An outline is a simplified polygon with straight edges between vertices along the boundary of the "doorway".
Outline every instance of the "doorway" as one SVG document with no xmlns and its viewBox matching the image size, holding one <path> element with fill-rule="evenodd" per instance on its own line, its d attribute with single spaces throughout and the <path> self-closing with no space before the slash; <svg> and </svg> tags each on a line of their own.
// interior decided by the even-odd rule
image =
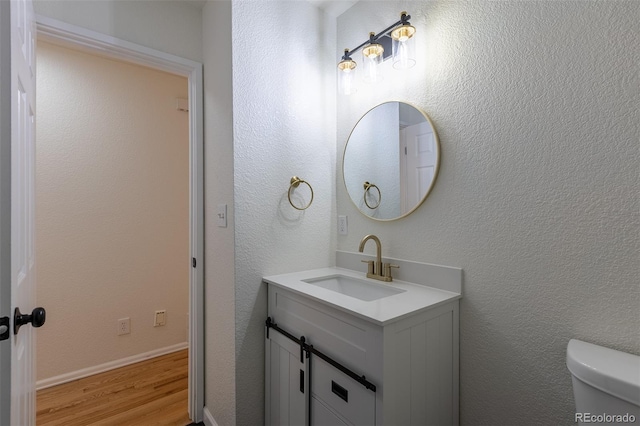
<svg viewBox="0 0 640 426">
<path fill-rule="evenodd" d="M 36 249 L 38 285 L 37 304 L 48 309 L 47 332 L 39 335 L 37 356 L 39 389 L 188 348 L 189 238 L 189 116 L 185 107 L 188 90 L 187 78 L 41 41 L 37 45 L 37 104 L 38 116 L 36 132 Z"/>
<path fill-rule="evenodd" d="M 202 163 L 202 70 L 201 64 L 170 55 L 47 18 L 38 18 L 38 39 L 57 44 L 62 44 L 85 51 L 99 50 L 103 56 L 148 67 L 160 73 L 167 72 L 186 77 L 187 87 L 186 99 L 178 100 L 174 98 L 174 109 L 179 103 L 182 108 L 187 107 L 190 111 L 188 115 L 188 147 L 186 156 L 188 176 L 183 187 L 188 206 L 186 250 L 184 258 L 188 287 L 188 306 L 189 316 L 171 312 L 158 306 L 136 323 L 132 313 L 129 317 L 129 337 L 133 337 L 134 330 L 154 324 L 156 311 L 165 310 L 164 316 L 165 326 L 172 322 L 188 332 L 189 361 L 189 415 L 195 422 L 202 421 L 203 397 L 203 327 L 202 314 L 203 272 L 201 259 L 203 242 Z M 122 257 L 135 265 L 137 256 L 126 256 Z M 121 325 L 118 321 L 111 329 L 115 336 Z M 144 298 L 150 291 L 144 291 L 131 297 Z M 147 235 L 155 245 L 162 244 L 152 235 Z M 162 277 L 162 271 L 156 271 L 155 280 L 159 281 Z M 118 314 L 116 320 L 127 319 L 127 314 Z M 153 355 L 154 350 L 143 352 L 145 356 Z M 66 331 L 73 334 L 73 328 L 70 324 Z M 49 319 L 53 318 L 55 314 L 49 311 Z M 134 231 L 130 228 L 123 233 Z M 163 326 L 154 329 L 158 332 Z M 121 340 L 127 336 L 118 336 Z M 150 208 L 151 215 L 155 208 Z M 117 339 L 115 345 L 120 344 Z"/>
</svg>

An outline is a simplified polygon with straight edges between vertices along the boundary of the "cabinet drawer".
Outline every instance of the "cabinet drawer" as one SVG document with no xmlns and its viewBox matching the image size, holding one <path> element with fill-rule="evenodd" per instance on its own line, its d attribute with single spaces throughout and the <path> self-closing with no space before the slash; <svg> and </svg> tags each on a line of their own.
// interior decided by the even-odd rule
<svg viewBox="0 0 640 426">
<path fill-rule="evenodd" d="M 311 426 L 348 426 L 348 423 L 345 422 L 329 409 L 320 401 L 314 397 L 312 397 L 311 402 Z"/>
<path fill-rule="evenodd" d="M 312 357 L 311 368 L 312 380 L 311 384 L 312 390 L 312 397 L 318 399 L 352 424 L 359 425 L 375 425 L 375 412 L 376 394 L 318 357 Z"/>
<path fill-rule="evenodd" d="M 359 369 L 358 374 L 364 374 L 375 382 L 381 382 L 382 329 L 378 326 L 370 324 L 363 320 L 350 315 L 275 286 L 269 286 L 269 314 L 275 322 L 296 337 L 304 335 L 308 342 L 319 348 L 322 352 L 351 369 Z"/>
</svg>

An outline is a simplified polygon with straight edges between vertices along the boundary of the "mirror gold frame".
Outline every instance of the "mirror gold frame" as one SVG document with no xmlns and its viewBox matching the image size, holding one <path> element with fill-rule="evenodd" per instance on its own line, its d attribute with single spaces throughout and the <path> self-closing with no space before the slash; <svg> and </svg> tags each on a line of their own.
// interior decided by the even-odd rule
<svg viewBox="0 0 640 426">
<path fill-rule="evenodd" d="M 400 219 L 409 215 L 422 205 L 433 189 L 440 169 L 440 141 L 433 122 L 424 111 L 412 104 L 400 101 L 388 101 L 375 106 L 365 113 L 358 121 L 351 131 L 342 155 L 342 179 L 350 199 L 359 212 L 371 219 L 386 222 Z M 406 166 L 415 162 L 407 152 L 417 154 L 427 152 L 427 167 L 422 167 L 426 172 L 413 165 Z"/>
</svg>

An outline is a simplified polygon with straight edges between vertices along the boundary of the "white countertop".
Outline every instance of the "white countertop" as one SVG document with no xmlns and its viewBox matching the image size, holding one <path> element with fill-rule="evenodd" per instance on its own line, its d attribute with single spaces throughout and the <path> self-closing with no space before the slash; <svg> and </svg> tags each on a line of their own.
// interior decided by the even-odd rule
<svg viewBox="0 0 640 426">
<path fill-rule="evenodd" d="M 385 325 L 408 315 L 420 312 L 461 298 L 461 294 L 435 288 L 394 279 L 389 283 L 367 278 L 365 273 L 343 268 L 331 267 L 284 274 L 268 276 L 263 278 L 266 283 L 287 289 L 291 291 L 378 324 Z M 302 281 L 318 277 L 328 276 L 336 274 L 356 278 L 368 281 L 377 286 L 390 286 L 406 291 L 394 295 L 371 301 L 364 301 Z"/>
</svg>

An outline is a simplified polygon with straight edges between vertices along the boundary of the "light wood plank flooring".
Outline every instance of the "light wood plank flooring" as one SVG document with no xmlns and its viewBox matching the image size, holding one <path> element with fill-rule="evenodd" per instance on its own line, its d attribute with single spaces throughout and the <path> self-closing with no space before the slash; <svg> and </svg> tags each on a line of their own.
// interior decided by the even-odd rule
<svg viewBox="0 0 640 426">
<path fill-rule="evenodd" d="M 37 425 L 63 425 L 67 426 L 82 425 L 168 425 L 184 426 L 191 423 L 188 416 L 188 349 L 148 360 L 53 387 L 37 391 Z"/>
</svg>

